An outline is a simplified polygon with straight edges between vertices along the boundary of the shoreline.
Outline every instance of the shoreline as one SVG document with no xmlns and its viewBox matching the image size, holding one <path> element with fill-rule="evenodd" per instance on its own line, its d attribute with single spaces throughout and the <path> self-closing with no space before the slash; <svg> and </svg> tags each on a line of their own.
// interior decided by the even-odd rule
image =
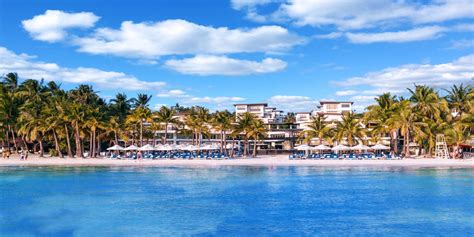
<svg viewBox="0 0 474 237">
<path fill-rule="evenodd" d="M 292 166 L 323 167 L 395 167 L 434 168 L 439 167 L 450 168 L 470 168 L 474 169 L 474 159 L 462 160 L 421 159 L 417 159 L 409 158 L 401 160 L 289 160 L 287 155 L 280 155 L 278 156 L 263 156 L 260 158 L 245 158 L 226 160 L 154 160 L 115 160 L 103 158 L 45 158 L 39 158 L 36 156 L 32 156 L 27 160 L 21 160 L 17 157 L 8 159 L 0 159 L 0 167 L 33 166 L 49 166 L 78 167 L 85 166 L 124 167 L 128 166 L 135 167 L 207 167 L 232 166 L 267 166 L 265 167 Z"/>
</svg>

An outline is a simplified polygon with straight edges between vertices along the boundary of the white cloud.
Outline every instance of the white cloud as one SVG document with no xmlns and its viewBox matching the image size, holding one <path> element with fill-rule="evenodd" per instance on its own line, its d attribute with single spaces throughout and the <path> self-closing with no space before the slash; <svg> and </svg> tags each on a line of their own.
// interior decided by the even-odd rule
<svg viewBox="0 0 474 237">
<path fill-rule="evenodd" d="M 181 90 L 175 89 L 173 90 L 163 91 L 157 94 L 157 97 L 166 98 L 180 98 L 189 97 L 189 95 L 185 92 Z"/>
<path fill-rule="evenodd" d="M 68 13 L 62 11 L 56 10 L 47 10 L 44 14 L 35 16 L 31 19 L 25 20 L 21 22 L 25 30 L 28 31 L 33 38 L 38 40 L 50 42 L 56 42 L 64 39 L 67 35 L 66 30 L 73 28 L 81 28 L 83 29 L 93 27 L 96 21 L 97 21 L 101 18 L 90 12 Z"/>
<path fill-rule="evenodd" d="M 199 75 L 222 75 L 231 76 L 255 74 L 268 73 L 279 71 L 285 69 L 287 65 L 284 61 L 272 58 L 264 58 L 261 62 L 235 59 L 224 56 L 202 55 L 197 55 L 196 57 L 179 60 L 169 60 L 164 63 L 166 67 L 184 74 Z"/>
<path fill-rule="evenodd" d="M 281 109 L 285 111 L 299 112 L 308 111 L 315 109 L 319 102 L 316 100 L 306 96 L 302 96 L 282 95 L 275 95 L 267 100 L 270 104 L 274 105 Z"/>
<path fill-rule="evenodd" d="M 451 45 L 447 48 L 450 49 L 459 49 L 457 50 L 464 49 L 473 48 L 474 46 L 474 39 L 459 39 L 461 40 L 456 40 L 451 42 Z"/>
<path fill-rule="evenodd" d="M 79 51 L 94 54 L 107 54 L 132 58 L 154 58 L 166 55 L 201 54 L 251 53 L 254 52 L 274 52 L 285 51 L 296 45 L 304 43 L 305 39 L 295 34 L 291 33 L 285 28 L 278 26 L 263 26 L 255 28 L 235 29 L 231 29 L 224 27 L 217 28 L 195 24 L 184 20 L 168 20 L 157 22 L 152 22 L 134 23 L 130 21 L 126 21 L 122 23 L 120 29 L 104 28 L 97 29 L 93 35 L 82 38 L 76 38 L 74 42 L 79 46 Z"/>
<path fill-rule="evenodd" d="M 344 35 L 342 32 L 331 32 L 331 33 L 319 35 L 315 35 L 314 38 L 321 39 L 334 39 L 339 38 Z"/>
<path fill-rule="evenodd" d="M 364 86 L 368 86 L 370 89 L 360 93 L 369 94 L 374 92 L 378 94 L 384 92 L 389 92 L 396 93 L 406 91 L 406 88 L 413 87 L 414 84 L 422 84 L 437 87 L 446 87 L 458 83 L 465 83 L 470 81 L 474 75 L 474 53 L 457 59 L 449 63 L 435 64 L 411 64 L 387 68 L 379 71 L 371 72 L 359 77 L 353 77 L 341 82 L 335 82 L 336 85 L 345 87 Z"/>
<path fill-rule="evenodd" d="M 288 2 L 281 5 L 278 11 L 274 13 L 275 17 L 289 19 L 299 25 L 324 26 L 334 26 L 341 30 L 356 29 L 362 29 L 391 26 L 407 22 L 414 24 L 421 24 L 441 22 L 458 19 L 474 17 L 471 10 L 474 9 L 474 2 L 470 0 L 436 0 L 430 1 L 424 4 L 414 1 L 384 0 L 358 0 L 344 1 L 322 0 L 289 0 Z"/>
<path fill-rule="evenodd" d="M 413 29 L 405 31 L 389 32 L 375 33 L 345 33 L 350 42 L 355 43 L 364 43 L 391 42 L 399 43 L 406 42 L 426 40 L 430 39 L 434 39 L 440 37 L 442 33 L 447 31 L 447 29 L 443 27 L 435 26 L 427 26 Z"/>
<path fill-rule="evenodd" d="M 134 77 L 121 72 L 109 71 L 104 71 L 99 69 L 82 67 L 74 68 L 70 68 L 62 67 L 54 63 L 47 63 L 35 60 L 34 56 L 23 54 L 17 54 L 3 47 L 0 47 L 0 74 L 4 74 L 10 72 L 17 72 L 20 77 L 24 78 L 52 80 L 69 83 L 88 83 L 96 85 L 102 88 L 108 88 L 130 90 L 146 90 L 157 89 L 165 86 L 165 82 L 153 82 L 141 81 Z"/>
<path fill-rule="evenodd" d="M 341 90 L 343 91 L 338 91 L 335 93 L 337 97 L 338 96 L 344 96 L 353 95 L 358 93 L 358 91 L 354 90 Z"/>
<path fill-rule="evenodd" d="M 258 5 L 265 5 L 275 0 L 231 0 L 231 4 L 234 9 L 239 10 L 240 10 L 247 7 L 254 7 Z"/>
</svg>

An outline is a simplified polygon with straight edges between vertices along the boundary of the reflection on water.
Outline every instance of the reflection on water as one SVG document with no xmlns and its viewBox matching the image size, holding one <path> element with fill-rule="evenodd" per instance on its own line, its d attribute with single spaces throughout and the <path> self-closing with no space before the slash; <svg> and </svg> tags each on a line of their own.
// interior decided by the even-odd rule
<svg viewBox="0 0 474 237">
<path fill-rule="evenodd" d="M 349 167 L 345 168 L 323 167 L 225 167 L 206 168 L 85 167 L 0 167 L 0 236 L 132 236 L 187 235 L 236 235 L 240 236 L 271 235 L 293 236 L 314 235 L 408 235 L 473 236 L 474 228 L 474 173 L 472 169 L 426 169 Z"/>
</svg>

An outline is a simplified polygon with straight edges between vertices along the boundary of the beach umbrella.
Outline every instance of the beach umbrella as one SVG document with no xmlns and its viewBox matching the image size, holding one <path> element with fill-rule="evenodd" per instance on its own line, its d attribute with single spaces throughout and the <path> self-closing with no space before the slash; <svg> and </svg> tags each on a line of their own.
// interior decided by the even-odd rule
<svg viewBox="0 0 474 237">
<path fill-rule="evenodd" d="M 373 146 L 372 145 L 371 149 L 376 150 L 389 150 L 390 148 L 391 147 L 381 144 L 377 144 Z"/>
<path fill-rule="evenodd" d="M 195 151 L 199 150 L 199 147 L 194 145 L 189 145 L 185 147 L 185 150 L 191 151 Z"/>
<path fill-rule="evenodd" d="M 119 151 L 124 149 L 124 148 L 118 145 L 114 145 L 114 146 L 107 148 L 107 150 L 112 151 Z"/>
<path fill-rule="evenodd" d="M 367 150 L 371 149 L 371 148 L 367 146 L 362 144 L 359 144 L 357 145 L 349 148 L 352 150 Z"/>
<path fill-rule="evenodd" d="M 162 146 L 162 150 L 167 151 L 175 150 L 175 147 L 168 144 L 166 144 Z"/>
<path fill-rule="evenodd" d="M 147 144 L 143 146 L 138 149 L 140 151 L 152 151 L 156 149 L 152 146 L 153 145 L 148 144 Z"/>
<path fill-rule="evenodd" d="M 224 147 L 227 149 L 231 149 L 238 148 L 238 146 L 233 144 L 228 144 Z"/>
<path fill-rule="evenodd" d="M 130 145 L 132 146 L 127 147 L 123 150 L 128 151 L 138 150 L 138 147 L 134 145 Z"/>
<path fill-rule="evenodd" d="M 341 151 L 350 150 L 351 148 L 347 146 L 340 144 L 338 145 L 333 147 L 331 150 L 336 151 Z"/>
<path fill-rule="evenodd" d="M 303 151 L 311 150 L 312 148 L 311 146 L 304 144 L 302 145 L 300 145 L 294 148 L 297 150 L 305 150 Z"/>
<path fill-rule="evenodd" d="M 325 150 L 331 150 L 331 147 L 321 144 L 315 147 L 312 147 L 311 150 L 318 150 L 320 151 Z"/>
</svg>

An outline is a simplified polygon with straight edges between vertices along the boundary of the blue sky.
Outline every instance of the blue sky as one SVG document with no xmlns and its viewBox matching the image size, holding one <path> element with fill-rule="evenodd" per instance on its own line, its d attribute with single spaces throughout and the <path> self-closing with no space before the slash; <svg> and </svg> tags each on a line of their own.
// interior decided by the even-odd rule
<svg viewBox="0 0 474 237">
<path fill-rule="evenodd" d="M 413 84 L 425 84 L 444 89 L 455 83 L 471 83 L 474 75 L 474 22 L 474 3 L 469 0 L 397 1 L 385 0 L 355 0 L 351 1 L 305 0 L 274 1 L 268 0 L 194 1 L 126 1 L 52 1 L 0 0 L 0 75 L 14 70 L 23 78 L 58 80 L 67 90 L 81 83 L 92 84 L 103 97 L 110 98 L 120 91 L 134 97 L 139 92 L 153 95 L 152 108 L 165 104 L 203 105 L 213 109 L 231 108 L 234 102 L 267 102 L 287 111 L 308 111 L 314 108 L 319 100 L 352 100 L 359 111 L 372 102 L 375 96 L 386 91 L 401 95 Z"/>
</svg>

